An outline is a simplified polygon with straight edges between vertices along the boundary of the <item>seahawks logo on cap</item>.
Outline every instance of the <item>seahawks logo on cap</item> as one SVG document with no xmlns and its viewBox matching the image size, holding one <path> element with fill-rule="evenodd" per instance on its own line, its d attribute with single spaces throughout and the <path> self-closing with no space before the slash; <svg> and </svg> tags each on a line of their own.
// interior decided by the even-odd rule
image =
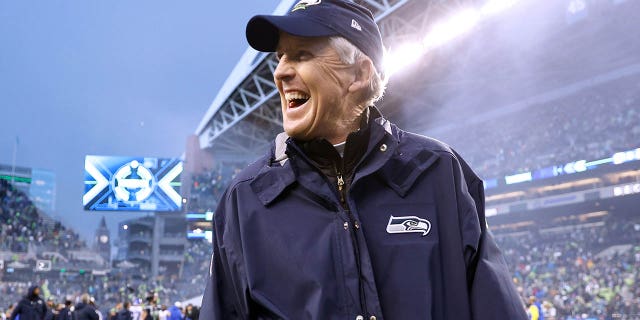
<svg viewBox="0 0 640 320">
<path fill-rule="evenodd" d="M 386 231 L 391 234 L 398 233 L 422 233 L 422 236 L 426 236 L 430 232 L 431 224 L 428 220 L 420 218 L 416 216 L 409 216 L 395 217 L 391 215 L 387 226 Z"/>
<path fill-rule="evenodd" d="M 299 10 L 303 10 L 307 8 L 308 6 L 317 5 L 321 3 L 321 0 L 302 0 L 298 2 L 291 11 L 292 12 Z"/>
</svg>

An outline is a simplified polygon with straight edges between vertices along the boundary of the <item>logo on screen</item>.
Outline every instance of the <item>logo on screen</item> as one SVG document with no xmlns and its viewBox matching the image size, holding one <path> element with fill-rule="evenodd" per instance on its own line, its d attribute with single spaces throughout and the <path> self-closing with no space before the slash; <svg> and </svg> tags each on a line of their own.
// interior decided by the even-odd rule
<svg viewBox="0 0 640 320">
<path fill-rule="evenodd" d="M 183 169 L 182 163 L 179 159 L 146 157 L 146 158 L 97 156 L 86 156 L 85 161 L 85 193 L 83 197 L 83 203 L 85 210 L 114 211 L 180 211 L 182 203 L 182 198 L 180 194 L 180 175 Z"/>
<path fill-rule="evenodd" d="M 140 164 L 136 159 L 119 168 L 114 175 L 112 181 L 112 186 L 117 200 L 122 201 L 134 202 L 146 200 L 153 192 L 155 188 L 155 180 L 153 174 L 146 168 L 140 165 Z"/>
</svg>

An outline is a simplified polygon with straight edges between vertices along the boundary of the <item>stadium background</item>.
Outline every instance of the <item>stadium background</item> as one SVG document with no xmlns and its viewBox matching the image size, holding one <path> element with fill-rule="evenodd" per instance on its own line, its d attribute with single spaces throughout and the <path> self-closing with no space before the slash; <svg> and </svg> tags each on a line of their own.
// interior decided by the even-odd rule
<svg viewBox="0 0 640 320">
<path fill-rule="evenodd" d="M 404 129 L 428 135 L 451 144 L 486 181 L 486 201 L 490 227 L 502 247 L 524 302 L 535 296 L 549 313 L 555 310 L 557 320 L 569 317 L 635 319 L 640 313 L 640 212 L 640 71 L 639 2 L 630 0 L 573 0 L 548 2 L 524 1 L 369 1 L 356 1 L 371 8 L 380 23 L 393 70 L 388 91 L 379 107 L 385 115 Z M 90 292 L 105 312 L 123 299 L 144 298 L 150 290 L 158 293 L 161 303 L 168 304 L 200 296 L 211 250 L 205 238 L 186 241 L 186 231 L 206 230 L 217 201 L 231 177 L 264 151 L 281 127 L 279 101 L 270 77 L 276 63 L 272 55 L 247 50 L 236 66 L 185 146 L 185 172 L 183 176 L 184 215 L 174 223 L 175 215 L 131 219 L 118 226 L 117 252 L 111 264 L 89 253 L 92 247 L 80 239 L 77 233 L 38 211 L 26 193 L 4 179 L 1 186 L 3 266 L 0 281 L 0 309 L 16 301 L 30 283 L 44 284 L 53 298 Z M 276 11 L 285 12 L 294 2 L 284 0 Z M 51 261 L 51 266 L 38 271 L 38 261 Z M 96 229 L 97 237 L 105 226 Z M 139 268 L 150 270 L 140 275 Z"/>
</svg>

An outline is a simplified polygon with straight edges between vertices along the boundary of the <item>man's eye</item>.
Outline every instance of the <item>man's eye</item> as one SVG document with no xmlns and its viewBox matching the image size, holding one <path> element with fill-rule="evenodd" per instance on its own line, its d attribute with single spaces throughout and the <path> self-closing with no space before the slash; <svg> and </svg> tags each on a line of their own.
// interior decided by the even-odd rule
<svg viewBox="0 0 640 320">
<path fill-rule="evenodd" d="M 310 52 L 306 51 L 298 51 L 295 56 L 295 60 L 302 61 L 310 59 L 312 56 Z"/>
</svg>

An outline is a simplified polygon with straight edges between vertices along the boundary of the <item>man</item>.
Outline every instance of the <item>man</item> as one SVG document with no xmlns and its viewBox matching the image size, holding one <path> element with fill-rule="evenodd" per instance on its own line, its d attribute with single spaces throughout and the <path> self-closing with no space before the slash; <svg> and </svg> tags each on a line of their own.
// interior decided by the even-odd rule
<svg viewBox="0 0 640 320">
<path fill-rule="evenodd" d="M 160 310 L 158 313 L 158 320 L 168 320 L 171 314 L 166 305 L 162 304 L 164 305 L 161 305 Z"/>
<path fill-rule="evenodd" d="M 118 320 L 133 320 L 132 313 L 130 310 L 131 303 L 129 301 L 125 301 L 122 306 L 122 309 L 118 311 L 116 318 Z"/>
<path fill-rule="evenodd" d="M 222 198 L 214 216 L 213 257 L 201 313 L 203 319 L 457 319 L 526 319 L 526 312 L 511 281 L 505 262 L 486 228 L 482 182 L 456 153 L 441 142 L 401 130 L 383 118 L 372 104 L 382 96 L 385 84 L 382 69 L 383 46 L 378 28 L 369 10 L 351 2 L 335 0 L 299 1 L 286 16 L 257 16 L 248 21 L 247 32 L 248 43 L 257 50 L 277 52 L 279 63 L 274 72 L 274 80 L 280 94 L 285 133 L 278 135 L 270 152 L 236 176 Z"/>
<path fill-rule="evenodd" d="M 170 316 L 169 315 L 169 320 L 182 320 L 183 318 L 182 310 L 182 306 L 181 302 L 178 301 L 174 303 L 174 305 L 169 308 Z"/>
<path fill-rule="evenodd" d="M 199 318 L 199 310 L 191 304 L 188 304 L 186 308 L 185 307 L 185 312 L 184 319 L 187 320 L 198 320 Z"/>
<path fill-rule="evenodd" d="M 90 297 L 90 301 L 89 304 L 94 310 L 97 315 L 99 320 L 103 320 L 103 316 L 102 313 L 96 303 L 94 297 Z"/>
<path fill-rule="evenodd" d="M 73 313 L 73 320 L 99 320 L 99 316 L 94 307 L 91 303 L 91 299 L 89 295 L 85 293 L 81 297 L 81 302 L 77 304 Z"/>
<path fill-rule="evenodd" d="M 47 309 L 44 320 L 52 320 L 57 319 L 58 313 L 57 309 L 56 311 L 56 306 L 54 300 L 51 298 L 50 298 L 46 301 Z"/>
<path fill-rule="evenodd" d="M 67 299 L 66 299 L 64 303 L 64 307 L 59 311 L 59 315 L 58 320 L 72 320 L 72 314 L 71 307 L 72 303 L 71 300 Z"/>
<path fill-rule="evenodd" d="M 43 320 L 47 312 L 47 308 L 45 303 L 41 297 L 39 296 L 40 292 L 40 288 L 37 286 L 33 286 L 28 289 L 28 293 L 20 300 L 18 304 L 13 310 L 9 319 L 12 320 L 19 316 L 19 320 Z"/>
<path fill-rule="evenodd" d="M 535 296 L 531 296 L 530 298 L 529 296 L 529 305 L 528 309 L 529 317 L 530 320 L 544 320 L 544 317 L 542 308 L 540 303 Z"/>
</svg>

